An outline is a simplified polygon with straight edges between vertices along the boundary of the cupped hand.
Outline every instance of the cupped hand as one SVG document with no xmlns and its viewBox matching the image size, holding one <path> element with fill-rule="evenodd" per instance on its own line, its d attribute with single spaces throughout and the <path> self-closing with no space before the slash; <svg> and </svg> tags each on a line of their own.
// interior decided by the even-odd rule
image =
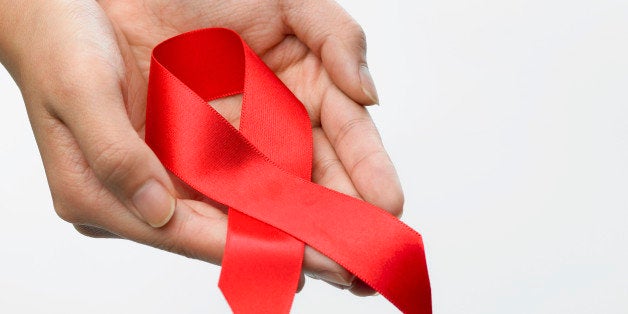
<svg viewBox="0 0 628 314">
<path fill-rule="evenodd" d="M 160 1 L 47 1 L 23 1 L 19 12 L 5 12 L 0 27 L 0 58 L 20 86 L 45 168 L 55 208 L 60 217 L 70 222 L 83 234 L 94 237 L 121 237 L 219 265 L 224 250 L 227 218 L 223 206 L 205 198 L 169 174 L 143 140 L 147 81 L 151 49 L 158 43 L 170 37 L 194 29 L 209 27 L 226 27 L 237 31 L 279 77 L 305 105 L 312 122 L 314 145 L 312 178 L 314 182 L 382 207 L 398 217 L 402 212 L 403 196 L 395 170 L 383 147 L 378 133 L 364 105 L 376 103 L 378 98 L 365 61 L 365 40 L 361 27 L 333 1 L 278 0 L 268 1 Z M 303 270 L 338 287 L 347 288 L 357 295 L 369 295 L 373 291 L 340 266 L 313 249 L 306 247 Z M 232 98 L 211 102 L 232 124 L 239 124 L 239 98 Z"/>
</svg>

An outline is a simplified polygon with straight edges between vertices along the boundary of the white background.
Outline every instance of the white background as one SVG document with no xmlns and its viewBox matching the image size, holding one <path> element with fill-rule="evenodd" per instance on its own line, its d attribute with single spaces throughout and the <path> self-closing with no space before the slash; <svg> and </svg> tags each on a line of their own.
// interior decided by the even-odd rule
<svg viewBox="0 0 628 314">
<path fill-rule="evenodd" d="M 382 106 L 371 110 L 401 176 L 406 195 L 405 221 L 423 234 L 426 245 L 436 313 L 628 313 L 628 84 L 628 3 L 624 0 L 569 1 L 553 0 L 345 1 L 341 3 L 365 28 L 369 44 L 369 62 L 379 90 Z M 0 83 L 0 313 L 227 313 L 227 306 L 216 286 L 220 268 L 121 240 L 96 240 L 82 237 L 54 214 L 43 170 L 18 89 L 2 69 Z M 382 297 L 359 298 L 311 280 L 293 304 L 293 313 L 396 313 L 395 309 Z"/>
</svg>

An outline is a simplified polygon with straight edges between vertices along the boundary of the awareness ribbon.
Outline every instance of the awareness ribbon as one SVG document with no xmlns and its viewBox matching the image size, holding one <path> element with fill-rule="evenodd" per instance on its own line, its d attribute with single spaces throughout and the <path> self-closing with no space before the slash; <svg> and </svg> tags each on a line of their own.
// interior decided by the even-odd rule
<svg viewBox="0 0 628 314">
<path fill-rule="evenodd" d="M 288 313 L 298 284 L 305 243 L 337 262 L 385 297 L 404 313 L 431 314 L 431 294 L 422 240 L 418 233 L 384 210 L 360 200 L 334 191 L 311 182 L 312 142 L 311 125 L 307 112 L 300 102 L 235 32 L 220 27 L 189 32 L 169 39 L 156 46 L 152 53 L 148 91 L 146 126 L 146 141 L 166 167 L 184 182 L 209 198 L 229 206 L 227 240 L 219 284 L 234 313 Z M 241 129 L 236 129 L 209 105 L 207 101 L 242 93 Z"/>
</svg>

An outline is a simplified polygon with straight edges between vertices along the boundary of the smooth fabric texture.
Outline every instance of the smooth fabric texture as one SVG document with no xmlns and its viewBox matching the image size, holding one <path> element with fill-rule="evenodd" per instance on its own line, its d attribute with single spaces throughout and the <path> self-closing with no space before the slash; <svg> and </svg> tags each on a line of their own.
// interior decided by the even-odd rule
<svg viewBox="0 0 628 314">
<path fill-rule="evenodd" d="M 431 295 L 422 239 L 419 234 L 385 211 L 370 204 L 310 182 L 312 150 L 311 125 L 304 107 L 235 32 L 225 29 L 204 29 L 179 35 L 160 44 L 153 51 L 149 81 L 146 126 L 146 141 L 169 170 L 200 193 L 230 207 L 227 242 L 220 285 L 234 313 L 284 313 L 289 311 L 297 284 L 305 243 L 320 251 L 347 269 L 384 296 L 405 313 L 431 313 Z M 243 94 L 240 131 L 236 129 L 208 104 L 210 100 L 239 93 Z"/>
</svg>

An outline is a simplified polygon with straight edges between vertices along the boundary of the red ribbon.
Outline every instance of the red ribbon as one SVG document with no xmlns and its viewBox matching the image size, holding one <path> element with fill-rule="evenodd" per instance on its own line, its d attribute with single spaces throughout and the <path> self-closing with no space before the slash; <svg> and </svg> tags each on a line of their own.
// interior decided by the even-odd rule
<svg viewBox="0 0 628 314">
<path fill-rule="evenodd" d="M 265 65 L 235 32 L 225 29 L 204 29 L 176 36 L 161 43 L 153 51 L 149 81 L 146 126 L 146 141 L 169 170 L 189 185 L 206 196 L 230 207 L 227 240 L 219 284 L 234 313 L 289 313 L 300 274 L 304 242 L 337 262 L 384 296 L 405 313 L 431 314 L 431 295 L 422 239 L 419 234 L 385 211 L 367 203 L 310 182 L 312 151 L 311 125 L 306 111 L 301 103 Z M 240 130 L 236 129 L 206 102 L 239 93 L 243 94 Z"/>
</svg>

